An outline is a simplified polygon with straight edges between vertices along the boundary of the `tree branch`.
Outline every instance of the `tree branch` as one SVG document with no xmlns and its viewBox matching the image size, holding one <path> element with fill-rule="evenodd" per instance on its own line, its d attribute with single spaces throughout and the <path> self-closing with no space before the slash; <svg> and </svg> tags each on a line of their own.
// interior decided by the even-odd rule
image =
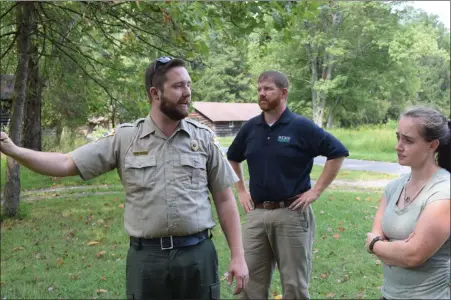
<svg viewBox="0 0 451 300">
<path fill-rule="evenodd" d="M 121 45 L 120 44 L 118 45 L 117 46 L 116 41 L 120 43 L 122 42 L 116 38 L 108 33 L 104 30 L 103 26 L 102 26 L 97 27 L 100 29 L 106 39 L 110 41 L 110 43 L 117 47 L 117 48 L 121 49 Z M 94 15 L 94 16 L 96 19 L 96 21 L 100 23 L 98 20 L 97 16 Z"/>
<path fill-rule="evenodd" d="M 304 44 L 305 50 L 306 48 L 307 55 L 309 58 L 310 61 L 312 59 L 311 52 L 311 48 L 310 44 L 306 44 L 308 43 Z"/>
<path fill-rule="evenodd" d="M 4 13 L 0 16 L 0 20 L 4 19 L 2 18 L 4 17 L 12 10 L 17 6 L 18 2 L 15 3 L 15 4 Z"/>
<path fill-rule="evenodd" d="M 14 23 L 4 24 L 2 24 L 0 23 L 2 26 L 0 26 L 0 29 L 7 28 L 7 27 L 16 26 L 16 22 L 12 22 Z"/>
<path fill-rule="evenodd" d="M 67 14 L 68 11 L 72 13 L 76 14 L 81 17 L 92 21 L 97 22 L 100 24 L 113 27 L 122 27 L 122 25 L 120 24 L 113 24 L 95 20 L 85 14 L 82 14 L 82 13 L 67 7 L 63 7 L 55 4 L 56 3 L 50 2 L 45 2 L 49 5 L 50 5 L 54 6 L 63 11 L 66 15 L 71 16 Z"/>
<path fill-rule="evenodd" d="M 52 31 L 62 36 L 65 40 L 64 41 L 68 44 L 64 43 L 65 44 L 55 41 L 55 40 L 48 37 L 47 38 L 54 44 L 56 43 L 61 46 L 71 50 L 71 51 L 76 52 L 83 56 L 86 60 L 91 66 L 98 75 L 101 76 L 98 72 L 96 67 L 93 65 L 91 61 L 93 61 L 97 63 L 98 64 L 113 70 L 119 71 L 123 71 L 125 70 L 118 69 L 101 62 L 98 60 L 90 56 L 84 54 L 82 50 L 74 43 L 69 39 L 65 37 L 59 32 L 58 31 L 51 28 Z M 85 46 L 95 50 L 98 50 L 90 46 L 85 45 Z M 70 47 L 69 48 L 69 44 L 74 47 L 74 48 Z"/>
<path fill-rule="evenodd" d="M 17 31 L 14 37 L 6 50 L 0 57 L 0 60 L 4 58 L 3 57 L 7 54 L 8 54 L 8 53 L 14 45 L 16 41 L 18 36 Z"/>
<path fill-rule="evenodd" d="M 0 38 L 2 38 L 6 36 L 13 35 L 13 34 L 16 35 L 19 33 L 16 31 L 13 31 L 0 35 Z"/>
<path fill-rule="evenodd" d="M 116 99 L 109 91 L 107 87 L 106 87 L 95 78 L 88 72 L 86 71 L 84 67 L 80 65 L 76 59 L 75 59 L 61 47 L 57 44 L 54 45 L 67 57 L 75 63 L 75 65 L 81 69 L 85 75 L 86 75 L 92 80 L 105 91 L 110 98 Z"/>
<path fill-rule="evenodd" d="M 133 28 L 137 30 L 148 34 L 152 36 L 155 36 L 159 38 L 163 41 L 171 44 L 171 45 L 181 49 L 185 51 L 189 51 L 189 49 L 187 49 L 178 45 L 176 45 L 172 42 L 161 37 L 156 34 L 144 29 L 134 25 L 124 20 L 116 15 L 111 13 L 107 11 L 107 14 L 116 19 L 120 22 L 125 25 L 137 35 Z M 153 45 L 146 43 L 146 44 L 151 46 L 160 51 L 162 51 L 162 50 L 157 48 Z M 167 51 L 163 51 L 163 53 L 167 53 Z"/>
</svg>

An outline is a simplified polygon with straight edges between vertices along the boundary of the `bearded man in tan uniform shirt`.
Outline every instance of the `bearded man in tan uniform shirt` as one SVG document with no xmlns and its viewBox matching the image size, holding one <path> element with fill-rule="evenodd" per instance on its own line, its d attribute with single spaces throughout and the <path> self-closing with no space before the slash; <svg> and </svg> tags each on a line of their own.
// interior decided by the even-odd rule
<svg viewBox="0 0 451 300">
<path fill-rule="evenodd" d="M 244 258 L 239 215 L 231 187 L 238 179 L 236 175 L 214 140 L 214 134 L 210 129 L 196 122 L 186 119 L 191 99 L 190 78 L 183 60 L 167 57 L 160 57 L 149 66 L 145 74 L 146 91 L 152 107 L 149 116 L 129 124 L 122 124 L 111 134 L 92 143 L 83 146 L 67 154 L 38 152 L 16 146 L 3 131 L 0 137 L 1 152 L 10 156 L 26 167 L 41 174 L 60 177 L 78 175 L 86 181 L 116 168 L 125 190 L 126 197 L 124 225 L 130 237 L 130 246 L 127 258 L 126 275 L 126 289 L 127 299 L 219 299 L 218 257 L 209 230 L 215 225 L 208 192 L 212 194 L 221 226 L 226 236 L 231 252 L 229 271 L 229 284 L 235 276 L 237 295 L 248 281 L 248 270 Z"/>
</svg>

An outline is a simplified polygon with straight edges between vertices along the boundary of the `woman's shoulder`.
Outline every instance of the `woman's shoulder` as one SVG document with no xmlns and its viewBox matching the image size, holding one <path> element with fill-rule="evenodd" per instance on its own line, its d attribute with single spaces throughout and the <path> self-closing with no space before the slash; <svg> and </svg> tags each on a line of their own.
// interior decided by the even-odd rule
<svg viewBox="0 0 451 300">
<path fill-rule="evenodd" d="M 448 182 L 448 184 L 451 180 L 451 175 L 449 171 L 443 168 L 440 168 L 437 172 L 434 177 L 434 181 L 441 182 Z"/>
<path fill-rule="evenodd" d="M 405 184 L 408 180 L 410 176 L 410 172 L 408 173 L 402 174 L 398 177 L 394 179 L 387 184 L 387 187 L 392 187 L 401 185 Z"/>
<path fill-rule="evenodd" d="M 430 190 L 450 190 L 451 179 L 451 175 L 450 172 L 445 169 L 441 168 L 434 175 L 428 185 L 427 189 Z"/>
<path fill-rule="evenodd" d="M 387 184 L 384 190 L 384 195 L 388 196 L 395 192 L 399 187 L 404 185 L 407 181 L 410 176 L 410 173 L 406 173 L 408 174 L 401 174 L 398 178 L 394 179 Z"/>
</svg>

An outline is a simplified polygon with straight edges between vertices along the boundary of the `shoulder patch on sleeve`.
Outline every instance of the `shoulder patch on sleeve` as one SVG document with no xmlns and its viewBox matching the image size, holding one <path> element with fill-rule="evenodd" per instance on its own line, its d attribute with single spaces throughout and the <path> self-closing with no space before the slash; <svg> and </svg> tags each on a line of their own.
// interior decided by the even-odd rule
<svg viewBox="0 0 451 300">
<path fill-rule="evenodd" d="M 114 136 L 116 132 L 114 128 L 110 130 L 106 132 L 105 132 L 100 136 L 97 137 L 94 141 L 94 142 L 99 141 L 99 140 L 107 137 Z"/>
<path fill-rule="evenodd" d="M 118 128 L 129 127 L 133 127 L 136 125 L 132 123 L 123 123 L 117 126 Z"/>
<path fill-rule="evenodd" d="M 192 119 L 186 118 L 185 120 L 189 123 L 195 126 L 195 127 L 208 130 L 210 133 L 214 134 L 213 130 L 209 127 L 207 125 L 201 124 L 201 123 L 197 121 Z"/>
<path fill-rule="evenodd" d="M 141 123 L 145 121 L 145 118 L 139 118 L 141 119 L 137 119 L 132 125 L 133 126 L 137 126 Z"/>
</svg>

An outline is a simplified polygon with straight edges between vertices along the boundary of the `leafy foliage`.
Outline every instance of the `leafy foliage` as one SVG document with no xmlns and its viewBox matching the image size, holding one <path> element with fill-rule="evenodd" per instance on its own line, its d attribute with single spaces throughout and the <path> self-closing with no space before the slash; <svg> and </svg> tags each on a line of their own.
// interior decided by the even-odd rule
<svg viewBox="0 0 451 300">
<path fill-rule="evenodd" d="M 313 118 L 320 124 L 334 127 L 386 122 L 397 117 L 400 111 L 408 105 L 419 103 L 431 104 L 446 113 L 449 109 L 450 72 L 449 63 L 449 30 L 435 17 L 397 2 L 288 1 L 254 2 L 124 2 L 38 2 L 34 20 L 38 23 L 32 37 L 37 42 L 43 89 L 43 125 L 49 127 L 60 126 L 74 128 L 86 123 L 89 117 L 105 116 L 109 118 L 113 126 L 145 115 L 149 109 L 143 84 L 144 70 L 153 59 L 161 55 L 171 55 L 184 58 L 189 62 L 193 83 L 193 101 L 253 102 L 256 97 L 256 77 L 266 69 L 278 69 L 287 74 L 290 80 L 289 106 L 292 110 Z M 17 60 L 14 2 L 7 2 L 2 5 L 0 33 L 1 74 L 14 74 Z"/>
</svg>

